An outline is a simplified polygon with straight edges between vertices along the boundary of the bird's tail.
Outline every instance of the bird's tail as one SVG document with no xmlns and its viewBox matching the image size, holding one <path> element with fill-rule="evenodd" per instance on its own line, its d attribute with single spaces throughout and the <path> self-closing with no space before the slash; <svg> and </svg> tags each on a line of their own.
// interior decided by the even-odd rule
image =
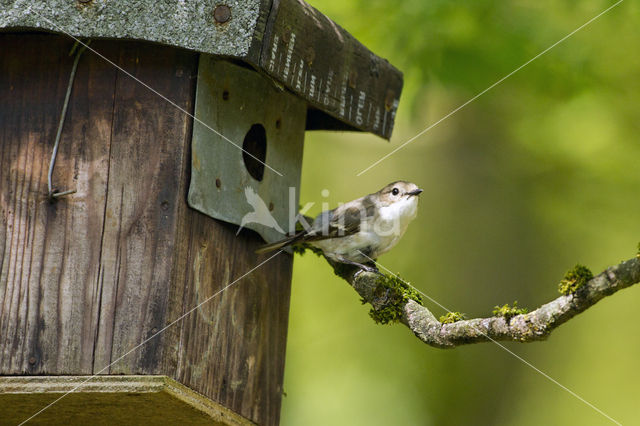
<svg viewBox="0 0 640 426">
<path fill-rule="evenodd" d="M 258 254 L 274 251 L 295 243 L 303 238 L 306 232 L 302 231 L 294 235 L 287 237 L 283 239 L 263 246 L 256 250 L 255 253 Z"/>
</svg>

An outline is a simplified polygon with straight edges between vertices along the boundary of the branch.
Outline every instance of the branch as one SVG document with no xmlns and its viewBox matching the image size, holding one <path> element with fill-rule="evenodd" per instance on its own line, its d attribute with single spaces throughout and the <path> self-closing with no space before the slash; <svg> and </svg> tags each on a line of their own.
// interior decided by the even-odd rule
<svg viewBox="0 0 640 426">
<path fill-rule="evenodd" d="M 562 282 L 562 291 L 567 293 L 529 313 L 506 307 L 498 309 L 494 313 L 500 312 L 502 316 L 464 320 L 448 323 L 442 323 L 425 307 L 421 305 L 421 299 L 418 293 L 398 278 L 362 271 L 358 268 L 335 263 L 328 260 L 337 275 L 345 279 L 362 298 L 363 303 L 372 304 L 371 316 L 378 322 L 402 322 L 423 342 L 436 348 L 453 348 L 459 345 L 490 341 L 508 341 L 527 342 L 543 340 L 557 327 L 595 304 L 600 300 L 620 290 L 640 282 L 640 252 L 637 257 L 608 268 L 603 272 L 593 278 L 585 267 L 576 267 L 578 272 L 586 270 L 589 275 L 581 282 L 575 280 L 576 271 L 570 271 Z"/>
</svg>

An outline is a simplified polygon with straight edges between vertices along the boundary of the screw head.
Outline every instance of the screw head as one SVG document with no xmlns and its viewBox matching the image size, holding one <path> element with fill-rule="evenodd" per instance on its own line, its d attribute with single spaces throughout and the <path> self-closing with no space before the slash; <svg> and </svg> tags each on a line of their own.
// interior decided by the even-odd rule
<svg viewBox="0 0 640 426">
<path fill-rule="evenodd" d="M 305 54 L 305 59 L 310 66 L 313 62 L 315 58 L 315 50 L 313 49 L 314 48 L 310 46 L 306 49 Z"/>
<path fill-rule="evenodd" d="M 358 74 L 356 70 L 351 70 L 348 77 L 348 83 L 350 88 L 354 89 L 356 88 L 357 82 Z"/>
<path fill-rule="evenodd" d="M 392 90 L 388 90 L 386 94 L 385 101 L 385 109 L 388 111 L 390 111 L 393 105 L 395 98 L 395 94 Z"/>
<path fill-rule="evenodd" d="M 218 5 L 214 10 L 214 18 L 217 23 L 224 23 L 228 22 L 231 18 L 231 10 L 229 6 L 225 5 Z"/>
</svg>

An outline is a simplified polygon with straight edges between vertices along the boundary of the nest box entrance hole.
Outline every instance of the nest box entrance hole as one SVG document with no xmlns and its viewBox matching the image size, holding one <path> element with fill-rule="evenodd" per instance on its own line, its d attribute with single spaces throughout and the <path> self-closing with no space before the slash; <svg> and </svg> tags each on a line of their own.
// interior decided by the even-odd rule
<svg viewBox="0 0 640 426">
<path fill-rule="evenodd" d="M 258 181 L 262 181 L 264 176 L 264 172 L 267 146 L 266 131 L 262 124 L 253 124 L 245 136 L 242 147 L 243 151 L 242 155 L 246 169 L 252 177 Z"/>
</svg>

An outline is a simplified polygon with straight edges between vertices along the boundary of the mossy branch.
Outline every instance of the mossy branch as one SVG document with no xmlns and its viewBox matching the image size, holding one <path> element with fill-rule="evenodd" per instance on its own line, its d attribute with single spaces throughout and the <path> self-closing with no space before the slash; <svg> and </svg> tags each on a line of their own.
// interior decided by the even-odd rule
<svg viewBox="0 0 640 426">
<path fill-rule="evenodd" d="M 411 287 L 398 285 L 397 279 L 374 273 L 362 271 L 358 268 L 336 263 L 329 261 L 337 275 L 345 279 L 362 298 L 363 303 L 370 303 L 372 307 L 371 316 L 378 322 L 384 323 L 398 321 L 404 324 L 423 342 L 436 348 L 453 348 L 460 345 L 490 341 L 505 341 L 528 342 L 543 340 L 557 327 L 592 306 L 605 297 L 640 282 L 640 254 L 634 258 L 611 267 L 594 277 L 587 269 L 580 265 L 568 272 L 562 282 L 561 291 L 567 293 L 530 312 L 526 312 L 520 308 L 507 306 L 496 307 L 496 316 L 484 318 L 463 319 L 460 314 L 441 317 L 440 322 L 426 307 L 422 306 L 420 298 Z"/>
</svg>

